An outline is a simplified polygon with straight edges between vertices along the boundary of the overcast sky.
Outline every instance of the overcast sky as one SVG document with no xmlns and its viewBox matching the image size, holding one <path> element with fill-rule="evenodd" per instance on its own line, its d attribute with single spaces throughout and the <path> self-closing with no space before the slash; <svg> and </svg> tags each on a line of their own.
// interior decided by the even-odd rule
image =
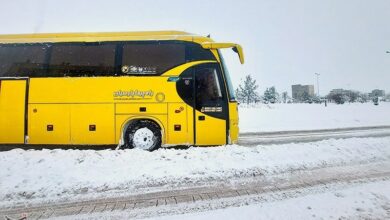
<svg viewBox="0 0 390 220">
<path fill-rule="evenodd" d="M 1 5 L 0 22 L 0 34 L 18 33 L 116 31 L 171 30 L 181 30 L 202 35 L 210 34 L 215 41 L 239 43 L 243 46 L 247 62 L 241 66 L 235 53 L 228 49 L 224 54 L 235 86 L 245 74 L 251 74 L 257 79 L 261 90 L 274 85 L 279 92 L 288 91 L 291 95 L 291 84 L 312 84 L 316 86 L 314 73 L 320 73 L 320 93 L 323 95 L 333 88 L 355 89 L 367 92 L 375 88 L 385 89 L 390 93 L 390 54 L 385 51 L 390 49 L 390 0 L 328 0 L 284 0 L 254 1 L 202 0 L 194 1 L 172 0 L 157 1 L 147 0 L 90 0 L 45 1 L 41 0 L 27 1 L 11 0 L 0 0 Z"/>
</svg>

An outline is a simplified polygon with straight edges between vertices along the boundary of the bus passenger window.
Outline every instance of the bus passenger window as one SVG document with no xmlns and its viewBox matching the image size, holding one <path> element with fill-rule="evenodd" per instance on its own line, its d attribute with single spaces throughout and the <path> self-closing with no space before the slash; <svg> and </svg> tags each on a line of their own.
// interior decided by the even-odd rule
<svg viewBox="0 0 390 220">
<path fill-rule="evenodd" d="M 45 62 L 45 56 L 48 46 L 44 44 L 34 45 L 35 46 L 27 45 L 0 45 L 0 77 L 13 77 L 36 76 L 43 76 L 47 65 Z"/>
<path fill-rule="evenodd" d="M 71 44 L 54 44 L 53 47 L 48 70 L 50 76 L 77 76 L 110 76 L 115 74 L 115 44 L 91 44 L 73 43 Z"/>
<path fill-rule="evenodd" d="M 135 43 L 128 42 L 123 46 L 122 69 L 125 65 L 127 71 L 122 71 L 122 74 L 127 75 L 160 75 L 166 71 L 174 67 L 182 64 L 186 62 L 185 58 L 185 54 L 186 48 L 184 44 L 176 43 L 163 43 L 159 42 Z"/>
</svg>

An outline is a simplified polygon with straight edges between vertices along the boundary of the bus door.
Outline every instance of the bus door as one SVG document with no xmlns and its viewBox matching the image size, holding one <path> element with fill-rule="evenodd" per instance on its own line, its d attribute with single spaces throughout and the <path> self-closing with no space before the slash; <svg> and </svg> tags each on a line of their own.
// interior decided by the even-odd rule
<svg viewBox="0 0 390 220">
<path fill-rule="evenodd" d="M 193 72 L 195 79 L 195 96 L 195 107 L 194 111 L 195 129 L 195 145 L 220 145 L 228 143 L 227 138 L 228 105 L 227 100 L 227 96 L 224 87 L 223 80 L 219 65 L 216 63 L 208 63 L 206 64 L 201 64 L 195 67 Z"/>
<path fill-rule="evenodd" d="M 0 79 L 0 144 L 23 144 L 25 141 L 25 121 L 26 99 L 27 79 Z"/>
</svg>

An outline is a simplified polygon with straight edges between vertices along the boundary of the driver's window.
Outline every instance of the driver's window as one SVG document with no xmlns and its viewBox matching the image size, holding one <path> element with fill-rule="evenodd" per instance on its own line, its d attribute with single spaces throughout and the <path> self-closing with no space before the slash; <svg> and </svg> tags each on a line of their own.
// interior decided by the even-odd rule
<svg viewBox="0 0 390 220">
<path fill-rule="evenodd" d="M 204 67 L 202 68 L 197 68 L 196 73 L 195 71 L 196 81 L 196 98 L 197 106 L 200 107 L 213 106 L 217 106 L 219 102 L 223 98 L 217 70 L 215 68 L 211 67 Z"/>
</svg>

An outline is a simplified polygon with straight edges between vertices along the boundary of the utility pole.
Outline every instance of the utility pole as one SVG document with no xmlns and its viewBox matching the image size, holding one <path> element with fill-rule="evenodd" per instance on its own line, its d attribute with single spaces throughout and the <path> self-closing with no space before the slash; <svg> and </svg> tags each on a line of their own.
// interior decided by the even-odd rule
<svg viewBox="0 0 390 220">
<path fill-rule="evenodd" d="M 320 96 L 319 91 L 319 78 L 320 74 L 319 73 L 315 73 L 317 82 L 317 96 L 319 97 Z"/>
</svg>

